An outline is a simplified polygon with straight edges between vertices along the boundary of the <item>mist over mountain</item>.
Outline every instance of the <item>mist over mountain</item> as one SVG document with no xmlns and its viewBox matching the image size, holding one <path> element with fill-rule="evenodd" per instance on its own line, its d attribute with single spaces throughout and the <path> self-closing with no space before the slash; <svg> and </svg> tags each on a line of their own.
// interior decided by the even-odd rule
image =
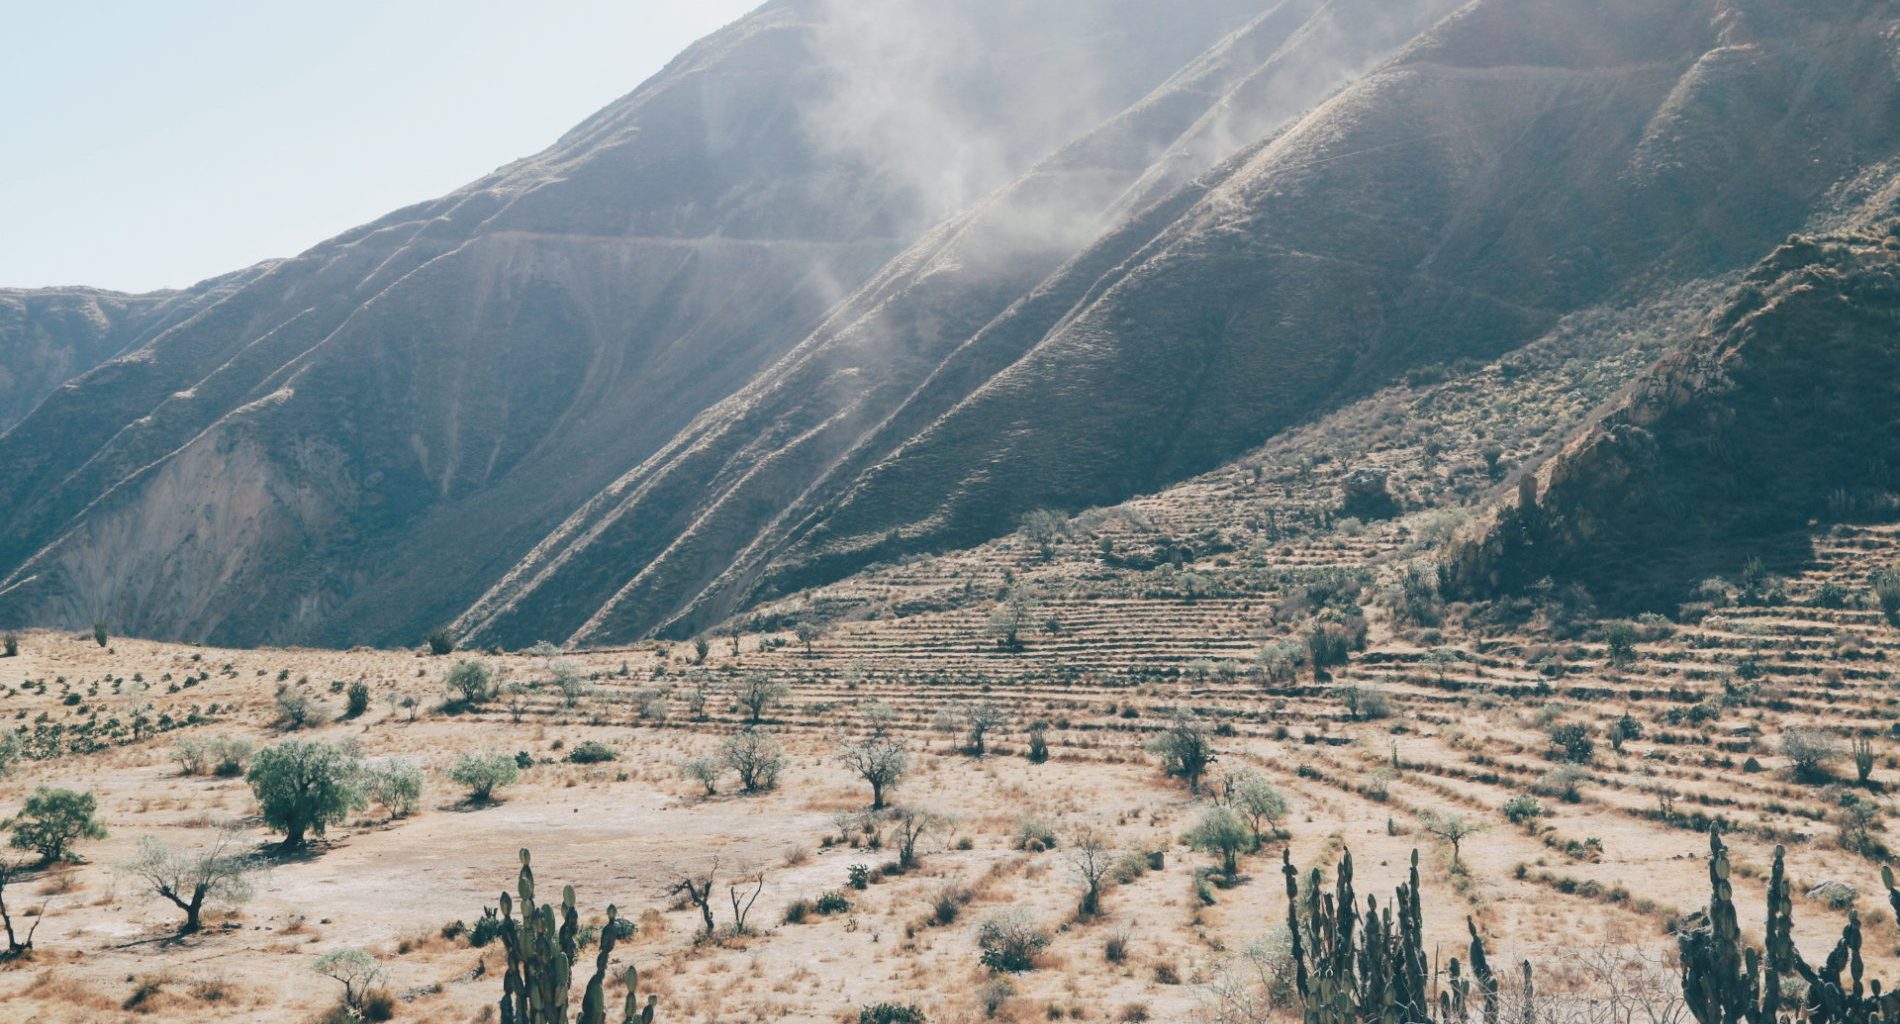
<svg viewBox="0 0 1900 1024">
<path fill-rule="evenodd" d="M 103 619 L 127 634 L 229 643 L 405 643 L 444 623 L 474 643 L 603 642 L 698 631 L 749 607 L 893 558 L 974 544 L 1012 529 L 1022 512 L 1109 504 L 1199 474 L 1422 367 L 1496 358 L 1538 338 L 1570 313 L 1745 274 L 1795 231 L 1853 228 L 1892 214 L 1900 114 L 1900 18 L 1872 0 L 1182 0 L 778 0 L 706 40 L 546 149 L 440 199 L 398 211 L 303 253 L 170 294 L 0 291 L 0 623 L 76 626 Z M 1862 237 L 1857 274 L 1888 274 Z"/>
</svg>

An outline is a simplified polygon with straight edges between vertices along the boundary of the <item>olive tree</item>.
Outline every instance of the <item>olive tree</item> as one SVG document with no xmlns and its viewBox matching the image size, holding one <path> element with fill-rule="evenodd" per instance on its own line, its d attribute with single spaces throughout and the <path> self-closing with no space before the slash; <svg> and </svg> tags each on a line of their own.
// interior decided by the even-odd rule
<svg viewBox="0 0 1900 1024">
<path fill-rule="evenodd" d="M 246 777 L 259 804 L 264 822 L 286 835 L 282 846 L 287 851 L 304 847 L 307 833 L 324 835 L 328 826 L 339 822 L 365 805 L 360 757 L 353 750 L 320 741 L 288 740 L 255 753 Z"/>
<path fill-rule="evenodd" d="M 239 837 L 234 830 L 221 829 L 211 847 L 198 850 L 177 849 L 152 836 L 141 837 L 136 855 L 122 866 L 122 872 L 136 880 L 151 892 L 175 905 L 186 916 L 177 934 L 191 934 L 201 929 L 201 914 L 209 901 L 235 903 L 249 899 L 253 893 L 247 877 L 255 869 L 255 861 L 233 849 Z"/>
<path fill-rule="evenodd" d="M 82 839 L 105 839 L 107 831 L 96 819 L 97 800 L 93 793 L 53 787 L 39 786 L 24 801 L 21 811 L 3 824 L 12 830 L 10 845 L 14 848 L 38 853 L 42 865 L 76 859 L 72 848 Z"/>
<path fill-rule="evenodd" d="M 908 753 L 900 741 L 890 737 L 876 737 L 862 743 L 847 744 L 841 749 L 840 758 L 845 766 L 862 778 L 871 786 L 873 795 L 872 810 L 880 810 L 884 807 L 885 790 L 898 787 L 909 767 Z"/>
</svg>

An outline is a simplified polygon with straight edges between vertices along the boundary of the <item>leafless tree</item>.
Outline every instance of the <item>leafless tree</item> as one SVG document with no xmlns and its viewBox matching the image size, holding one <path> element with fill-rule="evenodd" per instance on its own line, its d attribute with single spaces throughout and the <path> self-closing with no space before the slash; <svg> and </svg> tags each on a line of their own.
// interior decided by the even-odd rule
<svg viewBox="0 0 1900 1024">
<path fill-rule="evenodd" d="M 46 919 L 46 907 L 50 905 L 50 899 L 43 903 L 24 939 L 17 938 L 14 921 L 5 899 L 6 889 L 21 878 L 26 868 L 24 864 L 0 859 L 0 925 L 4 926 L 7 942 L 5 953 L 0 955 L 0 961 L 14 960 L 30 954 L 33 947 L 33 940 L 38 926 Z"/>
<path fill-rule="evenodd" d="M 178 934 L 189 934 L 200 930 L 202 912 L 208 900 L 241 901 L 250 897 L 251 891 L 247 876 L 254 870 L 255 862 L 249 857 L 235 850 L 239 837 L 233 829 L 220 829 L 216 839 L 209 848 L 197 851 L 176 849 L 151 836 L 141 838 L 136 855 L 122 867 L 125 873 L 139 880 L 153 893 L 169 901 L 186 915 Z"/>
<path fill-rule="evenodd" d="M 927 834 L 935 833 L 948 826 L 948 819 L 934 811 L 915 807 L 903 807 L 891 811 L 890 818 L 895 830 L 900 866 L 906 869 L 914 868 L 919 862 L 920 856 L 918 849 Z"/>
<path fill-rule="evenodd" d="M 720 858 L 716 855 L 700 865 L 688 867 L 676 866 L 669 870 L 662 895 L 677 896 L 700 910 L 703 922 L 703 938 L 710 938 L 715 932 L 714 914 L 710 900 L 720 871 Z"/>
<path fill-rule="evenodd" d="M 740 872 L 740 877 L 736 883 L 729 885 L 729 896 L 733 911 L 733 935 L 747 935 L 746 917 L 762 890 L 767 876 L 763 869 L 752 869 Z M 748 881 L 752 886 L 750 893 L 744 891 Z"/>
<path fill-rule="evenodd" d="M 1078 909 L 1081 916 L 1092 917 L 1099 913 L 1103 882 L 1113 862 L 1114 855 L 1106 836 L 1098 830 L 1090 828 L 1080 831 L 1071 839 L 1067 855 L 1071 868 L 1084 891 Z"/>
<path fill-rule="evenodd" d="M 964 722 L 967 740 L 966 751 L 976 757 L 983 757 L 987 750 L 987 734 L 1005 725 L 1008 719 L 1001 709 L 987 701 L 981 701 L 965 709 Z"/>
</svg>

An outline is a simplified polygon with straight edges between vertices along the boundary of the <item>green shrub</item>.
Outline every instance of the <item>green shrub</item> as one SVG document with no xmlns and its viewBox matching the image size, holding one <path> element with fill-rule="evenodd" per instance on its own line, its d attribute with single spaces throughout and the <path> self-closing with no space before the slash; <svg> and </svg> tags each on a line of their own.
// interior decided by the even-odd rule
<svg viewBox="0 0 1900 1024">
<path fill-rule="evenodd" d="M 453 636 L 445 629 L 437 629 L 429 633 L 425 639 L 427 647 L 431 654 L 437 656 L 443 656 L 452 652 L 455 648 L 455 642 Z"/>
<path fill-rule="evenodd" d="M 926 1019 L 923 1013 L 917 1006 L 910 1004 L 879 1003 L 864 1006 L 859 1010 L 858 1024 L 926 1024 Z"/>
<path fill-rule="evenodd" d="M 836 890 L 831 890 L 822 894 L 814 904 L 814 908 L 819 914 L 828 915 L 848 911 L 851 906 L 850 900 L 843 892 Z"/>
<path fill-rule="evenodd" d="M 368 709 L 370 697 L 370 689 L 365 681 L 357 680 L 349 685 L 347 689 L 345 718 L 352 719 L 359 717 L 365 713 Z"/>
<path fill-rule="evenodd" d="M 505 754 L 469 752 L 460 756 L 448 773 L 451 779 L 469 790 L 469 801 L 476 803 L 489 803 L 495 790 L 513 784 L 518 778 L 519 770 L 515 758 Z"/>
<path fill-rule="evenodd" d="M 1020 973 L 1035 969 L 1035 959 L 1050 942 L 1050 936 L 1021 911 L 1010 911 L 985 920 L 979 929 L 977 937 L 982 965 L 997 973 Z"/>
<path fill-rule="evenodd" d="M 596 741 L 586 741 L 576 746 L 568 755 L 567 761 L 577 764 L 593 764 L 617 760 L 617 754 L 610 748 Z"/>
</svg>

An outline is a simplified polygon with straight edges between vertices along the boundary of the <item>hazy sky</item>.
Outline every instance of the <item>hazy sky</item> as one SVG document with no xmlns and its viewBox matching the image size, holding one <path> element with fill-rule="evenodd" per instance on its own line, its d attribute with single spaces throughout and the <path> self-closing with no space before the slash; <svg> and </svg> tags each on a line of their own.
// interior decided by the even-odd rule
<svg viewBox="0 0 1900 1024">
<path fill-rule="evenodd" d="M 186 285 L 269 257 L 288 256 L 390 210 L 444 193 L 552 142 L 566 129 L 639 84 L 694 40 L 739 17 L 761 0 L 163 0 L 0 0 L 7 41 L 0 74 L 0 286 L 84 284 L 134 291 Z"/>
</svg>

